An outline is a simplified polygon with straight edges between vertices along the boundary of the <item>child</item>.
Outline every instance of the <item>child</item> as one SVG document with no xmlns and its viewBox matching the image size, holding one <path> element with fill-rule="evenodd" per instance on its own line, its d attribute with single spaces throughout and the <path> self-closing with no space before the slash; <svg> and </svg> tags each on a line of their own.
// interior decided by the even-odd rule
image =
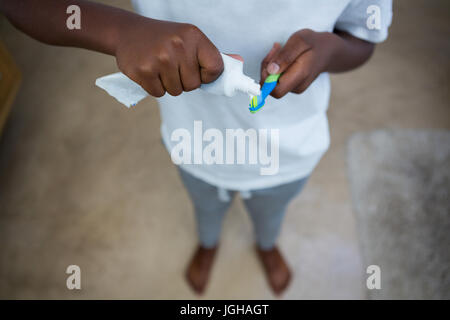
<svg viewBox="0 0 450 320">
<path fill-rule="evenodd" d="M 187 268 L 187 281 L 196 292 L 201 293 L 206 286 L 218 244 L 222 219 L 236 191 L 241 193 L 254 225 L 258 255 L 263 265 L 270 286 L 277 295 L 285 290 L 290 281 L 291 273 L 276 245 L 276 241 L 287 205 L 291 199 L 299 193 L 312 171 L 329 145 L 329 134 L 326 114 L 330 91 L 328 72 L 342 72 L 356 68 L 368 60 L 374 49 L 374 44 L 386 39 L 391 17 L 391 0 L 347 0 L 337 1 L 319 0 L 249 1 L 227 0 L 134 0 L 133 4 L 140 15 L 88 1 L 44 0 L 0 0 L 0 9 L 16 27 L 33 37 L 48 44 L 79 47 L 114 55 L 120 70 L 159 100 L 162 121 L 161 132 L 169 153 L 175 145 L 170 134 L 176 129 L 187 128 L 192 133 L 195 121 L 201 121 L 204 128 L 214 128 L 225 134 L 226 129 L 279 129 L 279 169 L 274 175 L 261 175 L 259 166 L 252 164 L 180 164 L 180 175 L 194 205 L 199 239 L 199 245 Z M 281 74 L 276 87 L 262 110 L 254 115 L 247 111 L 248 97 L 238 95 L 232 98 L 215 96 L 197 89 L 203 83 L 209 83 L 218 78 L 224 68 L 220 52 L 240 54 L 237 58 L 245 60 L 244 71 L 248 75 L 263 82 L 269 74 Z M 66 27 L 67 7 L 75 4 L 81 8 L 81 29 L 70 29 Z M 249 139 L 249 147 L 255 144 L 255 140 Z"/>
</svg>

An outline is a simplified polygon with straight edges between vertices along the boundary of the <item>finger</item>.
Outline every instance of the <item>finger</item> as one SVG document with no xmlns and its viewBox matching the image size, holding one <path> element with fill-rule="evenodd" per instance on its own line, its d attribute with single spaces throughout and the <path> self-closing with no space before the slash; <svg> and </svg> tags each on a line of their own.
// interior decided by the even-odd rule
<svg viewBox="0 0 450 320">
<path fill-rule="evenodd" d="M 296 32 L 289 38 L 287 42 L 270 61 L 267 66 L 266 69 L 269 74 L 279 74 L 285 71 L 295 60 L 299 56 L 311 48 Z"/>
<path fill-rule="evenodd" d="M 160 97 L 164 95 L 166 91 L 163 86 L 160 79 L 159 75 L 159 71 L 153 67 L 148 67 L 151 65 L 147 64 L 145 68 L 141 66 L 141 68 L 126 72 L 126 74 L 129 78 L 137 83 L 150 95 L 156 97 Z"/>
<path fill-rule="evenodd" d="M 275 55 L 281 48 L 281 44 L 277 42 L 275 43 L 274 43 L 270 51 L 269 52 L 263 60 L 261 64 L 261 72 L 260 84 L 262 85 L 265 80 L 269 74 L 266 69 L 266 68 L 268 64 L 273 58 Z"/>
<path fill-rule="evenodd" d="M 145 81 L 139 81 L 139 83 L 143 89 L 147 91 L 151 96 L 156 97 L 160 97 L 164 95 L 166 91 L 165 90 L 163 86 L 159 77 L 160 76 L 156 76 L 154 77 L 150 77 L 145 79 Z"/>
<path fill-rule="evenodd" d="M 191 91 L 196 89 L 200 87 L 201 83 L 201 78 L 200 69 L 196 57 L 192 56 L 184 59 L 183 63 L 180 66 L 180 77 L 182 85 L 184 91 Z"/>
<path fill-rule="evenodd" d="M 169 65 L 164 68 L 160 74 L 161 81 L 164 88 L 169 94 L 173 96 L 177 96 L 181 94 L 183 91 L 183 87 L 181 83 L 180 74 L 178 66 L 174 65 Z"/>
<path fill-rule="evenodd" d="M 290 91 L 297 94 L 300 94 L 304 92 L 310 86 L 314 79 L 310 78 L 312 77 L 307 77 L 309 78 L 304 79 L 299 85 L 292 90 Z"/>
<path fill-rule="evenodd" d="M 297 84 L 295 88 L 290 91 L 299 94 L 304 92 L 311 84 L 315 79 L 318 75 L 310 70 L 305 72 L 304 73 L 304 77 Z M 303 57 L 299 58 L 304 61 L 303 63 L 306 67 L 306 65 L 311 66 L 312 62 L 307 60 L 312 60 L 312 53 L 308 52 L 304 53 L 305 57 Z M 305 71 L 308 68 L 304 67 Z"/>
<path fill-rule="evenodd" d="M 202 83 L 209 83 L 217 79 L 223 71 L 223 61 L 219 51 L 206 37 L 199 45 L 197 49 L 197 57 L 198 63 L 200 67 L 200 71 Z"/>
<path fill-rule="evenodd" d="M 311 65 L 311 57 L 312 55 L 309 50 L 295 60 L 282 75 L 279 79 L 277 85 L 270 95 L 276 98 L 281 98 L 289 92 L 293 91 L 296 87 L 301 87 L 305 81 L 309 78 L 310 74 L 309 66 Z"/>
</svg>

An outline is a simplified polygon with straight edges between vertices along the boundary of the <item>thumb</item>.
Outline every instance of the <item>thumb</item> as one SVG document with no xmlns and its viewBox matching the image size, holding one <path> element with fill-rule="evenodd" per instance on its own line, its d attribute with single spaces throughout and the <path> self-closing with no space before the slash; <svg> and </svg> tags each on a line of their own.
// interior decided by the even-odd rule
<svg viewBox="0 0 450 320">
<path fill-rule="evenodd" d="M 267 77 L 269 73 L 267 71 L 267 67 L 268 65 L 272 60 L 275 56 L 280 49 L 281 51 L 281 44 L 277 42 L 275 42 L 272 47 L 272 48 L 263 60 L 261 64 L 261 68 L 260 72 L 261 72 L 260 84 L 262 85 Z"/>
<path fill-rule="evenodd" d="M 294 33 L 289 39 L 283 47 L 278 51 L 267 65 L 266 70 L 269 74 L 279 74 L 285 71 L 296 59 L 300 55 L 311 48 Z"/>
<path fill-rule="evenodd" d="M 243 57 L 238 54 L 225 54 L 233 58 L 242 62 L 244 62 L 244 61 Z"/>
</svg>

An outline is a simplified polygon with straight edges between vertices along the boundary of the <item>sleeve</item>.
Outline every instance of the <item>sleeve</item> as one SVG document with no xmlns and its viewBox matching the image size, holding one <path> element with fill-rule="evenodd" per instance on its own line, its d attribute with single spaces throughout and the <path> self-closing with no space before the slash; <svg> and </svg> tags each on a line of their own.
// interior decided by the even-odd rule
<svg viewBox="0 0 450 320">
<path fill-rule="evenodd" d="M 384 41 L 388 35 L 388 29 L 392 20 L 392 0 L 351 0 L 347 6 L 336 21 L 335 28 L 349 33 L 356 37 L 370 42 L 377 43 Z"/>
</svg>

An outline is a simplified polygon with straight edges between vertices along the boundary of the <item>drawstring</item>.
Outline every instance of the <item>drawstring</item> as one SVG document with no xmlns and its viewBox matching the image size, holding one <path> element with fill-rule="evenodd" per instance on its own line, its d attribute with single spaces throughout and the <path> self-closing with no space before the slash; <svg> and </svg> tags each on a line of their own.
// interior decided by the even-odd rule
<svg viewBox="0 0 450 320">
<path fill-rule="evenodd" d="M 250 199 L 252 196 L 251 192 L 248 190 L 242 190 L 244 191 L 240 191 L 241 198 L 244 199 Z"/>
<path fill-rule="evenodd" d="M 217 188 L 218 192 L 218 196 L 219 200 L 223 202 L 227 202 L 231 200 L 228 190 L 227 190 L 223 188 L 219 187 Z M 242 199 L 250 199 L 252 196 L 251 192 L 248 190 L 241 190 L 240 193 Z"/>
<path fill-rule="evenodd" d="M 227 202 L 230 201 L 230 196 L 227 190 L 223 188 L 219 187 L 218 190 L 218 196 L 219 200 L 223 202 Z"/>
</svg>

